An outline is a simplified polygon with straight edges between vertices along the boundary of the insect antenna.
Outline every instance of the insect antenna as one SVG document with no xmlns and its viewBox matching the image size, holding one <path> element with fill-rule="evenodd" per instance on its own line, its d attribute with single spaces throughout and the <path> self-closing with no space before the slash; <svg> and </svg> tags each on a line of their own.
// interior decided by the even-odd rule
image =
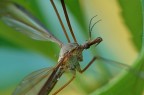
<svg viewBox="0 0 144 95">
<path fill-rule="evenodd" d="M 101 21 L 101 19 L 99 20 L 93 24 L 90 30 L 90 32 L 91 32 L 93 28 L 97 23 Z"/>
<path fill-rule="evenodd" d="M 89 26 L 89 36 L 91 40 L 91 26 L 92 20 L 98 15 L 96 15 L 90 19 Z"/>
<path fill-rule="evenodd" d="M 101 21 L 101 19 L 96 22 L 91 26 L 92 22 L 95 17 L 97 17 L 97 15 L 95 15 L 95 16 L 91 18 L 89 25 L 89 36 L 91 40 L 91 34 L 92 30 L 97 23 Z"/>
</svg>

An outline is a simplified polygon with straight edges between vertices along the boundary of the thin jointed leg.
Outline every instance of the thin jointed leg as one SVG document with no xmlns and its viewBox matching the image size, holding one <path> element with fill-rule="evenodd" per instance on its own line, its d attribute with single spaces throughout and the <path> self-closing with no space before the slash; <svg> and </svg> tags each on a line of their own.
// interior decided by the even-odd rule
<svg viewBox="0 0 144 95">
<path fill-rule="evenodd" d="M 112 64 L 120 67 L 128 71 L 130 71 L 134 74 L 139 75 L 136 70 L 132 68 L 126 64 L 125 64 L 118 62 L 108 59 L 98 56 L 94 56 L 92 60 L 89 62 L 85 68 L 79 71 L 81 73 L 82 73 L 87 70 L 92 63 L 97 59 L 99 59 L 107 62 L 107 63 L 112 65 Z"/>
<path fill-rule="evenodd" d="M 66 37 L 69 43 L 70 43 L 70 38 L 69 38 L 65 28 L 63 23 L 61 19 L 57 9 L 53 1 L 54 0 L 50 0 L 51 3 L 53 7 L 58 18 L 61 26 Z"/>
<path fill-rule="evenodd" d="M 97 58 L 95 55 L 92 60 L 89 62 L 85 68 L 79 71 L 81 73 L 82 73 L 88 69 L 89 67 Z"/>
<path fill-rule="evenodd" d="M 72 28 L 68 15 L 65 4 L 64 0 L 61 0 L 61 2 L 65 16 L 69 29 L 72 36 L 75 42 L 77 42 L 76 38 L 72 29 Z"/>
<path fill-rule="evenodd" d="M 54 93 L 51 95 L 56 95 L 58 93 L 62 90 L 74 80 L 75 76 L 75 73 L 72 78 L 64 85 Z"/>
</svg>

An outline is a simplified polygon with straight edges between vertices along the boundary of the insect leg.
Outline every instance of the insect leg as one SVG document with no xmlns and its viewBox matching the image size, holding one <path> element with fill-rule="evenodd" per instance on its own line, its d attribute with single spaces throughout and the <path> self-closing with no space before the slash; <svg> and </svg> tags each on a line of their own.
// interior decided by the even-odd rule
<svg viewBox="0 0 144 95">
<path fill-rule="evenodd" d="M 65 0 L 61 0 L 61 2 L 65 16 L 69 29 L 72 36 L 75 42 L 77 42 L 76 38 L 72 29 L 72 28 L 69 18 L 66 8 L 64 1 Z"/>
<path fill-rule="evenodd" d="M 61 18 L 55 5 L 53 1 L 54 0 L 50 0 L 51 3 L 54 9 L 59 21 L 65 35 L 69 43 L 70 43 L 70 39 L 67 33 L 63 23 Z"/>
<path fill-rule="evenodd" d="M 89 67 L 97 58 L 95 55 L 90 62 L 89 62 L 85 68 L 81 69 L 79 69 L 79 72 L 82 73 L 88 69 Z"/>
<path fill-rule="evenodd" d="M 140 72 L 126 64 L 125 64 L 118 62 L 108 59 L 98 56 L 94 56 L 92 59 L 87 65 L 84 69 L 78 68 L 78 70 L 81 74 L 82 73 L 87 70 L 92 63 L 97 59 L 97 60 L 101 60 L 105 61 L 109 64 L 118 66 L 123 69 L 127 71 L 128 71 L 134 75 L 139 77 L 143 79 L 144 79 L 144 77 L 143 72 Z"/>
<path fill-rule="evenodd" d="M 74 73 L 73 77 L 65 84 L 54 93 L 51 95 L 56 95 L 58 93 L 62 90 L 68 85 L 75 79 L 75 74 L 77 73 Z"/>
</svg>

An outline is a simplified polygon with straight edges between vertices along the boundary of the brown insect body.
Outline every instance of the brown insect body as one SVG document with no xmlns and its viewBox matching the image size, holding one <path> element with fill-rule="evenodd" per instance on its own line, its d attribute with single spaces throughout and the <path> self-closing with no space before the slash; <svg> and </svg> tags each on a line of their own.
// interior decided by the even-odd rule
<svg viewBox="0 0 144 95">
<path fill-rule="evenodd" d="M 21 32 L 27 35 L 31 38 L 37 40 L 47 41 L 51 41 L 58 44 L 61 48 L 57 65 L 54 67 L 47 67 L 33 72 L 24 78 L 20 84 L 18 85 L 13 94 L 14 95 L 46 95 L 50 94 L 56 84 L 63 73 L 68 71 L 72 73 L 73 77 L 64 85 L 54 93 L 51 93 L 54 95 L 58 93 L 64 88 L 75 78 L 76 72 L 77 70 L 79 73 L 83 73 L 96 59 L 108 61 L 112 63 L 116 63 L 118 66 L 123 67 L 130 71 L 135 71 L 127 65 L 100 57 L 101 56 L 94 56 L 91 61 L 87 64 L 85 68 L 81 69 L 79 62 L 83 61 L 83 58 L 82 53 L 84 49 L 88 49 L 93 45 L 98 45 L 102 40 L 101 36 L 92 40 L 91 37 L 91 32 L 95 24 L 100 21 L 100 20 L 95 23 L 90 28 L 92 20 L 94 17 L 90 20 L 89 30 L 89 34 L 90 40 L 83 44 L 82 45 L 78 44 L 77 40 L 72 29 L 69 18 L 67 13 L 66 8 L 64 1 L 65 0 L 60 0 L 62 5 L 67 23 L 72 37 L 73 37 L 74 43 L 71 42 L 63 23 L 61 19 L 57 9 L 53 1 L 54 0 L 50 0 L 51 3 L 55 11 L 63 30 L 68 42 L 68 44 L 65 44 L 58 39 L 50 32 L 45 28 L 43 24 L 38 21 L 40 20 L 38 20 L 24 8 L 16 3 L 15 3 L 11 1 L 6 1 L 4 0 L 0 2 L 0 19 L 8 25 L 16 30 Z M 139 76 L 139 73 L 133 73 Z"/>
<path fill-rule="evenodd" d="M 61 88 L 63 88 L 71 82 L 75 76 L 76 72 L 76 71 L 81 72 L 83 72 L 80 67 L 80 66 L 79 62 L 83 60 L 82 53 L 84 49 L 88 49 L 91 45 L 102 42 L 102 38 L 96 38 L 95 40 L 89 41 L 82 45 L 79 45 L 75 37 L 67 14 L 66 17 L 67 21 L 68 21 L 72 36 L 74 40 L 74 43 L 71 43 L 69 37 L 68 38 L 66 31 L 65 34 L 67 38 L 68 42 L 67 44 L 62 43 L 59 39 L 58 39 L 44 27 L 44 25 L 31 14 L 23 7 L 16 3 L 8 1 L 8 2 L 3 1 L 3 2 L 0 3 L 1 7 L 0 8 L 1 14 L 0 12 L 0 17 L 8 26 L 12 27 L 18 31 L 19 31 L 27 35 L 33 39 L 39 40 L 50 41 L 57 43 L 61 48 L 60 54 L 59 55 L 58 64 L 53 68 L 44 68 L 40 70 L 34 72 L 28 75 L 19 85 L 14 92 L 13 95 L 45 95 L 49 94 L 57 82 L 58 80 L 65 71 L 69 71 L 72 72 L 74 77 L 64 86 Z M 66 11 L 65 6 L 63 0 L 62 1 L 62 5 L 66 13 Z M 55 10 L 55 5 L 53 2 L 53 0 L 51 0 L 51 2 Z M 58 17 L 61 23 L 61 18 Z M 57 15 L 59 15 L 56 10 Z M 60 91 L 59 89 L 56 93 Z M 63 23 L 60 24 L 63 26 Z M 65 32 L 64 26 L 63 29 Z M 36 85 L 41 84 L 38 86 Z M 86 69 L 88 68 L 87 66 Z"/>
<path fill-rule="evenodd" d="M 55 68 L 53 72 L 50 76 L 46 83 L 45 84 L 42 88 L 39 93 L 39 95 L 48 95 L 54 87 L 57 82 L 61 76 L 64 72 L 69 71 L 75 74 L 76 73 L 76 69 L 79 68 L 79 61 L 83 61 L 81 60 L 82 58 L 82 50 L 79 49 L 79 45 L 76 43 L 69 43 L 67 44 L 62 46 L 59 57 L 58 64 Z M 81 55 L 76 55 L 79 54 Z"/>
<path fill-rule="evenodd" d="M 93 27 L 97 22 L 91 27 L 89 28 L 89 32 L 90 40 L 83 44 L 82 45 L 78 44 L 77 40 L 72 29 L 69 19 L 64 2 L 64 0 L 60 0 L 61 2 L 69 29 L 74 41 L 74 43 L 71 42 L 67 33 L 66 30 L 54 3 L 53 0 L 50 0 L 51 3 L 55 11 L 63 30 L 66 37 L 68 41 L 68 44 L 65 44 L 58 39 L 50 32 L 46 29 L 42 23 L 41 23 L 32 15 L 24 8 L 16 3 L 8 1 L 4 1 L 0 2 L 0 16 L 1 20 L 7 24 L 8 26 L 12 27 L 16 30 L 21 32 L 27 35 L 33 39 L 38 40 L 47 41 L 51 41 L 57 43 L 60 47 L 61 48 L 57 65 L 53 68 L 54 67 L 49 67 L 41 69 L 37 71 L 33 72 L 24 78 L 20 84 L 18 85 L 13 94 L 14 95 L 48 95 L 54 87 L 64 72 L 69 71 L 73 74 L 73 77 L 64 85 L 54 93 L 52 94 L 55 95 L 68 85 L 75 77 L 76 71 L 82 73 L 97 59 L 108 61 L 110 61 L 113 63 L 115 63 L 121 67 L 126 67 L 127 70 L 135 71 L 133 69 L 126 65 L 110 60 L 97 56 L 94 56 L 91 61 L 87 64 L 85 68 L 81 69 L 79 62 L 83 61 L 83 58 L 82 53 L 84 49 L 88 49 L 93 45 L 98 45 L 102 40 L 101 36 L 92 40 L 91 37 L 91 32 Z M 93 17 L 90 22 L 91 23 Z"/>
<path fill-rule="evenodd" d="M 102 39 L 100 38 L 96 38 L 96 39 L 92 41 L 88 41 L 88 42 L 82 45 L 80 45 L 77 43 L 69 43 L 65 45 L 62 46 L 59 57 L 58 64 L 55 68 L 55 69 L 45 84 L 41 90 L 40 89 L 39 95 L 48 95 L 51 91 L 57 82 L 58 80 L 64 72 L 69 71 L 75 75 L 77 70 L 79 72 L 81 73 L 82 70 L 81 70 L 79 62 L 83 61 L 83 58 L 82 53 L 84 49 L 86 49 L 90 48 L 90 46 L 97 43 L 102 41 Z M 48 82 L 50 83 L 47 83 Z"/>
</svg>

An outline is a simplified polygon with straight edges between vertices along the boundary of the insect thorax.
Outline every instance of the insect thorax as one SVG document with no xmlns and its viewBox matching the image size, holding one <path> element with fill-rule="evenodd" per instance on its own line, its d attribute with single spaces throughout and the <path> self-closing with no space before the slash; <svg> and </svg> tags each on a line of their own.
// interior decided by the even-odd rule
<svg viewBox="0 0 144 95">
<path fill-rule="evenodd" d="M 69 43 L 67 44 L 62 46 L 61 51 L 60 49 L 59 60 L 57 61 L 60 61 L 62 57 L 63 59 L 64 55 L 65 57 L 68 52 L 71 56 L 69 56 L 69 57 L 66 63 L 68 63 L 64 65 L 69 67 L 69 69 L 76 69 L 79 64 L 80 63 L 78 62 L 83 60 L 82 51 L 84 51 L 80 48 L 79 47 L 78 49 L 79 45 L 78 43 Z M 71 52 L 72 51 L 74 52 Z"/>
</svg>

